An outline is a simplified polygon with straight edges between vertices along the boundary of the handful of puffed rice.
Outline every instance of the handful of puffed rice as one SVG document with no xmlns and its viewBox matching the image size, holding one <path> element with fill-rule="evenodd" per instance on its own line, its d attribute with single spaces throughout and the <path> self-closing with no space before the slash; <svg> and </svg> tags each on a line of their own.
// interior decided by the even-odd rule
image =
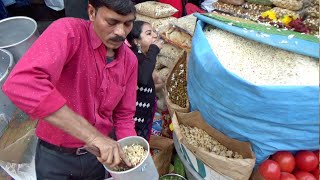
<svg viewBox="0 0 320 180">
<path fill-rule="evenodd" d="M 132 167 L 129 167 L 125 165 L 119 165 L 113 168 L 114 171 L 125 171 L 137 166 L 139 163 L 143 161 L 143 160 L 147 155 L 147 150 L 144 149 L 144 147 L 138 144 L 133 144 L 129 146 L 124 146 L 123 149 L 125 155 L 128 160 L 132 165 Z"/>
<path fill-rule="evenodd" d="M 243 156 L 238 153 L 228 149 L 208 134 L 203 130 L 196 127 L 185 126 L 185 125 L 180 124 L 180 128 L 186 140 L 189 144 L 203 149 L 208 152 L 214 153 L 214 154 L 229 158 L 242 159 L 243 159 Z"/>
</svg>

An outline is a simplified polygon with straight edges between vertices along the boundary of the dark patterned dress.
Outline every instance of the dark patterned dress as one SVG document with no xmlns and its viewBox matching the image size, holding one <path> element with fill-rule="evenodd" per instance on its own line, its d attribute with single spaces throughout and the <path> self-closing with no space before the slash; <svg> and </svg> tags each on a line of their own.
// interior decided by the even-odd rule
<svg viewBox="0 0 320 180">
<path fill-rule="evenodd" d="M 138 136 L 140 136 L 148 140 L 151 132 L 152 127 L 153 117 L 155 102 L 156 95 L 154 82 L 152 77 L 152 73 L 155 67 L 156 62 L 156 58 L 160 50 L 157 46 L 152 44 L 149 49 L 146 55 L 142 53 L 138 53 L 138 50 L 135 48 L 131 48 L 136 55 L 139 63 L 138 68 L 138 78 L 137 93 L 136 108 L 136 112 L 134 117 L 135 123 L 135 128 Z"/>
</svg>

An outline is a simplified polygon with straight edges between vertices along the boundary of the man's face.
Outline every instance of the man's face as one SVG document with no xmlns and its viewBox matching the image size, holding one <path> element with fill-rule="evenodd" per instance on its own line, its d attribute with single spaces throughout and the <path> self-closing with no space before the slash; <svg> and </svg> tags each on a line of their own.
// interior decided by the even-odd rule
<svg viewBox="0 0 320 180">
<path fill-rule="evenodd" d="M 135 19 L 135 14 L 133 13 L 126 15 L 121 15 L 106 7 L 101 7 L 97 9 L 96 9 L 92 6 L 89 3 L 89 7 L 88 9 L 90 21 L 94 22 L 93 23 L 94 29 L 96 33 L 106 47 L 110 49 L 116 49 L 120 47 L 131 30 L 133 26 L 133 22 Z"/>
</svg>

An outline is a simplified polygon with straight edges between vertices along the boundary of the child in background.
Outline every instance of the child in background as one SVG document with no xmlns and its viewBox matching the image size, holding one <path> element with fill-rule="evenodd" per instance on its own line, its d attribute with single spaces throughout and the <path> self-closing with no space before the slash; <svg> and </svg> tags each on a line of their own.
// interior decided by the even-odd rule
<svg viewBox="0 0 320 180">
<path fill-rule="evenodd" d="M 151 132 L 155 106 L 155 101 L 156 95 L 155 84 L 153 78 L 153 72 L 155 68 L 156 58 L 160 51 L 162 47 L 163 41 L 158 39 L 157 34 L 153 30 L 150 24 L 146 22 L 142 21 L 135 21 L 133 25 L 133 29 L 127 37 L 127 39 L 131 46 L 131 50 L 136 54 L 138 61 L 138 80 L 137 91 L 136 112 L 134 117 L 135 123 L 135 127 L 137 135 L 149 140 Z"/>
</svg>

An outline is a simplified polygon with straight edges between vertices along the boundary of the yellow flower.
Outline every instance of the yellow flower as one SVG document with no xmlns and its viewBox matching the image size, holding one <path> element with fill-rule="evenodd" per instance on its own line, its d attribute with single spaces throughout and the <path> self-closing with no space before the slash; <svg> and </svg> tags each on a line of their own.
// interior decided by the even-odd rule
<svg viewBox="0 0 320 180">
<path fill-rule="evenodd" d="M 264 18 L 266 18 L 267 17 L 273 21 L 277 19 L 276 13 L 272 10 L 269 10 L 264 12 L 260 15 Z"/>
<path fill-rule="evenodd" d="M 169 128 L 172 132 L 173 130 L 173 125 L 174 124 L 170 123 Z"/>
<path fill-rule="evenodd" d="M 293 19 L 291 16 L 285 15 L 281 20 L 281 21 L 284 25 L 288 26 Z"/>
<path fill-rule="evenodd" d="M 295 20 L 299 17 L 292 15 L 294 16 L 291 16 L 292 19 Z"/>
</svg>

